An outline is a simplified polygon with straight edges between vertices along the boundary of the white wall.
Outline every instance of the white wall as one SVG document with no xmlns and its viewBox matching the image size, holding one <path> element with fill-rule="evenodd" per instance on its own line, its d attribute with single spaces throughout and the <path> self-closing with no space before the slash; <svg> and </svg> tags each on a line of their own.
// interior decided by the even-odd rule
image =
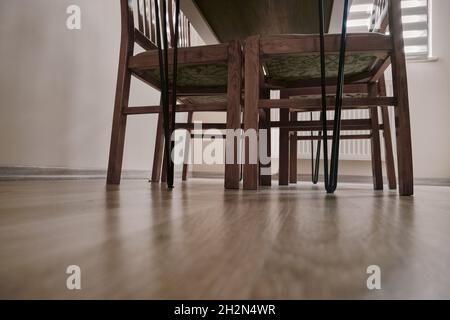
<svg viewBox="0 0 450 320">
<path fill-rule="evenodd" d="M 0 0 L 0 166 L 29 166 L 87 168 L 106 168 L 107 164 L 117 70 L 120 34 L 120 4 L 118 0 Z M 129 117 L 127 131 L 124 167 L 131 169 L 151 169 L 152 161 L 156 116 Z M 135 80 L 132 86 L 131 105 L 159 104 L 159 93 Z M 66 27 L 66 7 L 71 4 L 80 5 L 82 12 L 82 31 L 69 31 Z"/>
<path fill-rule="evenodd" d="M 408 74 L 412 129 L 415 171 L 416 177 L 435 178 L 450 178 L 450 100 L 450 0 L 432 0 L 432 45 L 433 55 L 439 59 L 435 62 L 417 63 L 408 62 Z"/>
</svg>

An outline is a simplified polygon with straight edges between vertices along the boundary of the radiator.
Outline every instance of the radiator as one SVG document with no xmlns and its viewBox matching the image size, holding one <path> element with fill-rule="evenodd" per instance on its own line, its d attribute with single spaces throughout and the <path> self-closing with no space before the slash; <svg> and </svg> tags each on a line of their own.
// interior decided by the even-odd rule
<svg viewBox="0 0 450 320">
<path fill-rule="evenodd" d="M 366 139 L 364 140 L 342 140 L 340 143 L 340 160 L 371 160 L 371 149 L 370 140 Z M 342 119 L 369 119 L 369 110 L 344 110 L 342 113 Z M 311 141 L 298 141 L 298 159 L 311 159 Z M 300 121 L 304 121 L 311 120 L 311 114 L 309 113 L 300 113 L 298 116 Z M 346 131 L 342 133 L 348 135 L 361 134 L 369 134 L 369 131 Z M 312 115 L 312 120 L 320 120 L 320 113 L 316 112 L 315 111 Z M 334 112 L 332 111 L 327 112 L 327 119 L 334 119 Z M 308 132 L 302 132 L 297 134 L 300 135 L 310 136 L 312 134 Z M 329 140 L 329 154 L 331 154 L 331 140 Z M 314 142 L 314 150 L 316 150 L 317 142 Z M 327 135 L 332 136 L 332 130 Z"/>
</svg>

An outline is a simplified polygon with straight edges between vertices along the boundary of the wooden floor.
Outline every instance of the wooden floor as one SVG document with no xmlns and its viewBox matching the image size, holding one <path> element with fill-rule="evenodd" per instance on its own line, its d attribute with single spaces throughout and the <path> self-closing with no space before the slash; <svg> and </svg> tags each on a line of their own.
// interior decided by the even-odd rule
<svg viewBox="0 0 450 320">
<path fill-rule="evenodd" d="M 103 180 L 35 181 L 0 182 L 0 298 L 140 298 L 201 299 L 281 298 L 292 299 L 329 298 L 359 299 L 398 298 L 450 298 L 450 187 L 418 187 L 414 198 L 398 198 L 395 192 L 374 192 L 369 185 L 342 185 L 335 196 L 327 196 L 322 189 L 305 183 L 294 187 L 274 187 L 256 192 L 224 191 L 220 180 L 193 180 L 185 184 L 179 183 L 173 192 L 140 180 L 127 180 L 119 187 L 106 188 Z M 82 272 L 80 292 L 66 290 L 66 268 L 70 265 L 80 265 Z M 366 268 L 370 265 L 381 266 L 382 291 L 369 291 L 366 286 Z"/>
</svg>

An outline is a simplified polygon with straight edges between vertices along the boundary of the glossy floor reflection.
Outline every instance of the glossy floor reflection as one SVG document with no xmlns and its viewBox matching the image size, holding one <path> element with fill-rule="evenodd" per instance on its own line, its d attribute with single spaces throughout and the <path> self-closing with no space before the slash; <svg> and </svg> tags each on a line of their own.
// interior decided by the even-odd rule
<svg viewBox="0 0 450 320">
<path fill-rule="evenodd" d="M 394 191 L 374 192 L 369 185 L 343 184 L 335 196 L 327 196 L 321 188 L 305 184 L 283 188 L 276 186 L 256 192 L 225 191 L 221 180 L 194 179 L 186 183 L 178 182 L 176 189 L 171 192 L 160 186 L 137 180 L 125 180 L 120 187 L 105 187 L 103 180 L 0 182 L 0 298 L 140 298 L 201 299 L 282 298 L 291 299 L 330 298 L 357 299 L 400 298 L 450 298 L 450 249 L 450 187 L 418 187 L 414 198 L 399 198 Z M 82 290 L 72 292 L 66 288 L 66 268 L 70 265 L 80 265 Z M 382 291 L 369 291 L 366 285 L 368 265 L 378 265 L 381 269 Z"/>
</svg>

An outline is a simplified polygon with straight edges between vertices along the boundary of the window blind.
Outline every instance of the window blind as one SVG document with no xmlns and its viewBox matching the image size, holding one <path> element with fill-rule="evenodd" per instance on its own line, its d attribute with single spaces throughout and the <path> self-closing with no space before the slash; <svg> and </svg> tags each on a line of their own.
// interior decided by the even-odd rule
<svg viewBox="0 0 450 320">
<path fill-rule="evenodd" d="M 419 58 L 424 57 L 428 57 L 430 52 L 429 43 L 429 12 L 428 8 L 429 4 L 429 0 L 401 0 L 403 28 L 404 30 L 403 35 L 405 43 L 405 53 L 410 58 L 415 57 Z M 353 33 L 358 32 L 367 32 L 370 24 L 370 18 L 373 8 L 373 0 L 353 0 L 349 15 L 348 24 L 348 31 Z M 400 1 L 398 0 L 389 0 L 392 1 Z"/>
</svg>

